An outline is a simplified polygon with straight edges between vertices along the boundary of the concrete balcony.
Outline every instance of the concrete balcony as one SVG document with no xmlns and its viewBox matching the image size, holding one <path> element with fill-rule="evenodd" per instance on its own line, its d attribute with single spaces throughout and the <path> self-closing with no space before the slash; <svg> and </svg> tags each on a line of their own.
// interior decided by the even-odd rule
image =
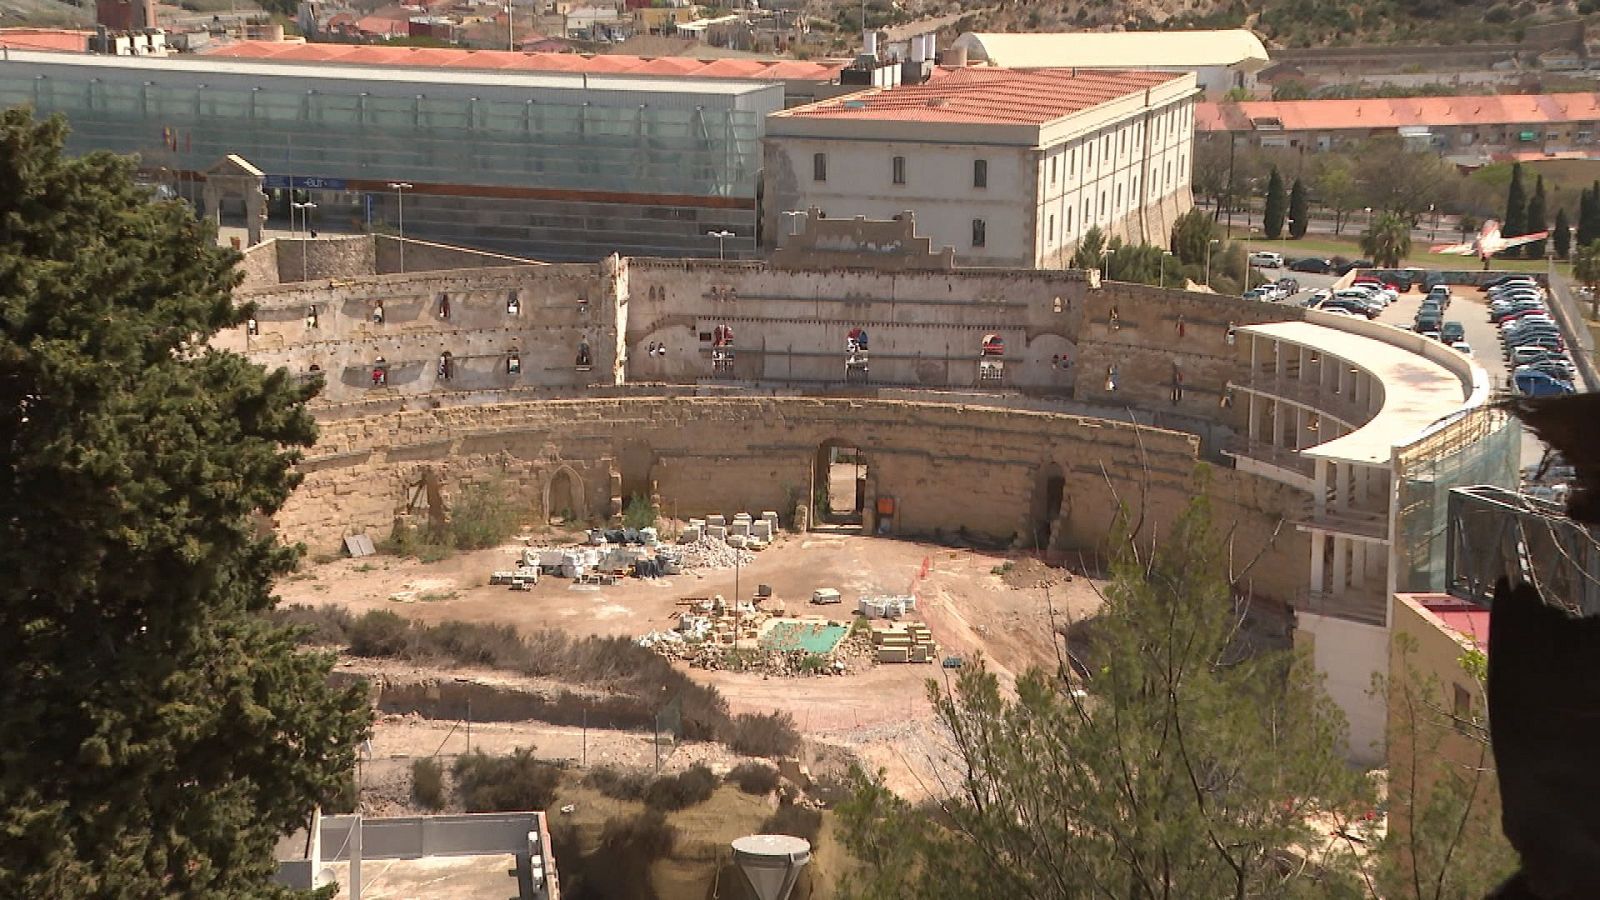
<svg viewBox="0 0 1600 900">
<path fill-rule="evenodd" d="M 1388 513 L 1384 511 L 1373 511 L 1354 508 L 1334 509 L 1331 504 L 1319 515 L 1309 503 L 1294 524 L 1302 530 L 1314 529 L 1328 533 L 1387 544 L 1388 540 Z"/>
<path fill-rule="evenodd" d="M 1235 459 L 1239 469 L 1257 472 L 1308 491 L 1314 489 L 1315 461 L 1305 457 L 1299 451 L 1235 437 L 1222 448 L 1222 453 Z"/>
<path fill-rule="evenodd" d="M 1335 392 L 1315 381 L 1302 381 L 1297 378 L 1256 375 L 1239 386 L 1259 395 L 1281 399 L 1314 410 L 1352 430 L 1359 428 L 1375 415 L 1371 405 L 1368 401 L 1356 402 L 1352 386 L 1347 385 L 1343 391 Z"/>
</svg>

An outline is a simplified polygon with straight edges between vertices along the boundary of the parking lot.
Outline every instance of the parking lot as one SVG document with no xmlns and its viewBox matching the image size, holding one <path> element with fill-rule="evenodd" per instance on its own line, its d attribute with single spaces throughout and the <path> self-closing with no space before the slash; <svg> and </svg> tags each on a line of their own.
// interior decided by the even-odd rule
<svg viewBox="0 0 1600 900">
<path fill-rule="evenodd" d="M 1452 303 L 1445 312 L 1444 321 L 1460 321 L 1474 359 L 1489 374 L 1493 387 L 1498 390 L 1507 389 L 1510 379 L 1510 367 L 1502 355 L 1498 328 L 1489 321 L 1487 300 L 1481 290 L 1454 285 L 1452 289 Z M 1280 302 L 1303 305 L 1315 290 L 1329 287 L 1338 280 L 1338 276 L 1291 272 L 1286 269 L 1261 269 L 1261 274 L 1271 280 L 1290 276 L 1298 281 L 1301 291 Z M 1426 294 L 1413 291 L 1402 294 L 1378 316 L 1378 321 L 1406 330 L 1412 330 L 1416 313 Z M 1529 433 L 1524 432 L 1521 460 L 1524 466 L 1538 463 L 1546 446 Z"/>
</svg>

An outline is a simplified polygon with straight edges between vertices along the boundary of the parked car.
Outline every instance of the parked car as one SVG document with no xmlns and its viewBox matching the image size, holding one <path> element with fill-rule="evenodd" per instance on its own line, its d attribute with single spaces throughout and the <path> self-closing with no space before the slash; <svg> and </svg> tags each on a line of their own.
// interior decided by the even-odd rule
<svg viewBox="0 0 1600 900">
<path fill-rule="evenodd" d="M 1429 339 L 1442 342 L 1441 333 L 1442 332 L 1430 330 L 1421 332 L 1422 336 Z"/>
<path fill-rule="evenodd" d="M 1446 343 L 1453 343 L 1464 340 L 1465 336 L 1464 326 L 1458 321 L 1446 321 L 1441 329 L 1441 333 L 1442 337 Z"/>
<path fill-rule="evenodd" d="M 1559 380 L 1544 372 L 1523 367 L 1513 371 L 1513 381 L 1517 393 L 1530 397 L 1555 396 L 1575 393 L 1575 388 L 1571 382 Z"/>
<path fill-rule="evenodd" d="M 1497 325 L 1529 315 L 1547 315 L 1547 310 L 1542 304 L 1530 303 L 1516 305 L 1500 310 L 1490 312 L 1490 321 Z"/>
<path fill-rule="evenodd" d="M 1532 277 L 1525 274 L 1517 273 L 1508 273 L 1496 277 L 1487 281 L 1482 282 L 1481 286 L 1487 289 L 1501 286 L 1508 283 L 1515 282 L 1521 282 L 1536 283 Z"/>
<path fill-rule="evenodd" d="M 1281 253 L 1270 251 L 1254 251 L 1249 254 L 1249 265 L 1259 268 L 1268 268 L 1272 269 L 1281 268 L 1285 262 Z"/>
<path fill-rule="evenodd" d="M 1449 307 L 1452 297 L 1449 287 L 1445 285 L 1437 285 L 1429 290 L 1428 294 L 1426 299 L 1438 301 L 1442 307 L 1447 309 Z"/>
<path fill-rule="evenodd" d="M 1260 286 L 1249 290 L 1243 293 L 1241 299 L 1248 300 L 1267 301 L 1271 299 L 1268 295 L 1268 289 L 1264 286 Z"/>
<path fill-rule="evenodd" d="M 1324 311 L 1343 310 L 1353 315 L 1359 315 L 1369 319 L 1376 319 L 1380 311 L 1355 300 L 1334 297 L 1322 302 L 1317 308 Z"/>
<path fill-rule="evenodd" d="M 1305 300 L 1303 305 L 1307 307 L 1314 307 L 1323 301 L 1331 297 L 1332 293 L 1329 289 L 1317 289 L 1311 293 L 1309 297 Z"/>
<path fill-rule="evenodd" d="M 1546 373 L 1559 380 L 1575 383 L 1576 369 L 1572 364 L 1553 360 L 1547 360 L 1528 364 L 1529 368 Z"/>
<path fill-rule="evenodd" d="M 1419 333 L 1433 332 L 1437 333 L 1442 326 L 1442 318 L 1437 315 L 1423 315 L 1418 317 L 1415 323 L 1414 330 Z"/>
<path fill-rule="evenodd" d="M 1425 299 L 1419 306 L 1417 316 L 1428 315 L 1437 315 L 1442 318 L 1443 313 L 1443 309 L 1442 305 L 1430 299 Z"/>
<path fill-rule="evenodd" d="M 1545 350 L 1541 348 L 1519 348 L 1511 354 L 1511 362 L 1515 365 L 1530 364 L 1538 361 L 1554 359 L 1570 363 L 1568 357 L 1563 353 Z"/>
<path fill-rule="evenodd" d="M 1355 269 L 1371 268 L 1373 264 L 1371 260 L 1361 259 L 1346 262 L 1336 267 L 1335 274 L 1344 275 Z"/>
<path fill-rule="evenodd" d="M 1470 343 L 1464 340 L 1460 340 L 1449 343 L 1452 348 L 1470 357 L 1473 352 Z"/>
<path fill-rule="evenodd" d="M 1333 264 L 1329 259 L 1311 257 L 1307 257 L 1291 261 L 1287 267 L 1290 271 L 1303 273 L 1326 274 L 1333 270 Z"/>
<path fill-rule="evenodd" d="M 1276 282 L 1276 286 L 1287 296 L 1299 292 L 1300 288 L 1298 280 L 1291 277 L 1282 277 Z"/>
</svg>

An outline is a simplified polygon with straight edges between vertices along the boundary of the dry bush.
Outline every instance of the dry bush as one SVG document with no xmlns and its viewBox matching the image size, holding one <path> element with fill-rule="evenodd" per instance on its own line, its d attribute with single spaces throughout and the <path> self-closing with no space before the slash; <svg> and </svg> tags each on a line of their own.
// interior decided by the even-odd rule
<svg viewBox="0 0 1600 900">
<path fill-rule="evenodd" d="M 430 757 L 414 760 L 412 767 L 412 798 L 420 806 L 431 811 L 437 811 L 445 806 L 445 796 L 442 766 L 434 759 Z"/>
<path fill-rule="evenodd" d="M 782 834 L 802 838 L 810 842 L 815 846 L 822 825 L 822 813 L 817 810 L 786 803 L 780 805 L 776 812 L 763 823 L 760 833 L 771 834 Z"/>
<path fill-rule="evenodd" d="M 716 788 L 718 780 L 711 770 L 700 763 L 674 776 L 662 776 L 649 785 L 644 798 L 646 805 L 652 809 L 667 811 L 682 810 L 709 800 Z"/>
<path fill-rule="evenodd" d="M 779 774 L 777 769 L 763 763 L 755 762 L 746 762 L 740 764 L 731 770 L 726 779 L 730 783 L 735 784 L 742 792 L 758 796 L 764 796 L 776 790 L 779 782 Z"/>
<path fill-rule="evenodd" d="M 586 773 L 582 781 L 583 785 L 594 789 L 606 797 L 622 801 L 642 802 L 651 783 L 651 778 L 647 773 L 640 771 L 625 771 L 611 766 L 603 766 L 592 769 Z"/>
<path fill-rule="evenodd" d="M 371 657 L 406 657 L 410 648 L 411 625 L 405 618 L 386 610 L 373 610 L 355 620 L 348 629 L 350 652 L 358 656 Z"/>
<path fill-rule="evenodd" d="M 554 803 L 561 778 L 561 770 L 557 767 L 534 759 L 532 747 L 523 747 L 506 756 L 489 756 L 478 751 L 459 757 L 453 767 L 457 793 L 467 812 L 490 812 L 544 810 Z"/>
<path fill-rule="evenodd" d="M 268 615 L 274 624 L 294 629 L 296 642 L 303 645 L 324 646 L 341 646 L 347 643 L 349 630 L 355 618 L 342 608 L 330 605 L 312 607 L 301 603 L 275 609 Z"/>
<path fill-rule="evenodd" d="M 740 714 L 732 720 L 726 743 L 733 751 L 742 755 L 771 758 L 794 755 L 800 749 L 800 736 L 791 715 L 781 712 L 769 714 Z"/>
</svg>

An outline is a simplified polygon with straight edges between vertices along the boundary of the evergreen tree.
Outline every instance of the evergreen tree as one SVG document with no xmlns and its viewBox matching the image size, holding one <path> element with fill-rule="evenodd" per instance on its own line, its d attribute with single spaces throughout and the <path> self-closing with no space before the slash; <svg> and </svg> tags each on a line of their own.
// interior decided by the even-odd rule
<svg viewBox="0 0 1600 900">
<path fill-rule="evenodd" d="M 1287 205 L 1283 180 L 1276 167 L 1272 168 L 1269 180 L 1263 218 L 1263 227 L 1266 237 L 1271 240 L 1278 240 L 1283 234 Z"/>
<path fill-rule="evenodd" d="M 1557 209 L 1552 237 L 1553 247 L 1556 256 L 1561 259 L 1567 259 L 1570 253 L 1571 241 L 1571 229 L 1568 217 L 1564 207 Z"/>
<path fill-rule="evenodd" d="M 1106 245 L 1104 232 L 1096 225 L 1089 228 L 1081 237 L 1072 259 L 1072 268 L 1085 270 L 1098 269 L 1104 271 L 1105 257 L 1109 250 Z"/>
<path fill-rule="evenodd" d="M 1581 248 L 1600 238 L 1600 192 L 1592 187 L 1584 189 L 1582 197 L 1588 202 L 1580 202 L 1579 220 L 1577 226 L 1578 235 L 1576 243 Z"/>
<path fill-rule="evenodd" d="M 1523 185 L 1521 163 L 1516 163 L 1513 167 L 1511 180 L 1508 189 L 1505 213 L 1501 223 L 1501 235 L 1507 237 L 1519 236 L 1527 233 L 1526 218 L 1528 199 Z"/>
<path fill-rule="evenodd" d="M 1411 227 L 1408 219 L 1396 213 L 1385 212 L 1377 216 L 1372 225 L 1360 236 L 1360 248 L 1379 268 L 1396 268 L 1410 252 L 1410 239 Z"/>
<path fill-rule="evenodd" d="M 1325 827 L 1308 824 L 1319 813 L 1340 824 L 1365 807 L 1363 781 L 1343 760 L 1344 722 L 1305 659 L 1283 650 L 1245 651 L 1235 643 L 1241 611 L 1226 578 L 1227 545 L 1212 528 L 1204 487 L 1159 543 L 1120 538 L 1104 608 L 1091 622 L 1067 626 L 1072 653 L 1057 671 L 1033 670 L 1016 679 L 1015 691 L 1002 690 L 995 675 L 979 665 L 964 671 L 951 692 L 930 680 L 928 694 L 951 739 L 957 781 L 937 816 L 913 808 L 874 780 L 859 778 L 854 798 L 840 807 L 841 833 L 861 865 L 855 895 L 865 898 L 1211 898 L 1220 897 L 1335 898 L 1365 895 L 1351 875 L 1353 856 L 1343 844 L 1328 845 Z M 1293 850 L 1313 844 L 1328 850 L 1311 860 Z"/>
<path fill-rule="evenodd" d="M 1171 239 L 1171 250 L 1184 265 L 1198 266 L 1203 265 L 1209 252 L 1215 252 L 1216 248 L 1209 248 L 1211 240 L 1220 238 L 1220 229 L 1211 214 L 1194 207 L 1174 223 Z"/>
<path fill-rule="evenodd" d="M 1290 238 L 1295 239 L 1303 238 L 1309 228 L 1309 200 L 1307 191 L 1301 179 L 1296 178 L 1292 185 L 1289 196 L 1288 228 Z"/>
<path fill-rule="evenodd" d="M 1524 234 L 1548 230 L 1545 189 L 1542 174 L 1536 177 L 1535 189 L 1528 202 Z M 1541 259 L 1545 257 L 1547 242 L 1544 238 L 1527 244 L 1525 250 L 1526 257 L 1530 259 Z"/>
<path fill-rule="evenodd" d="M 290 571 L 298 554 L 258 528 L 283 505 L 298 478 L 291 466 L 316 433 L 304 404 L 312 392 L 281 369 L 270 374 L 237 354 L 208 349 L 207 339 L 252 314 L 233 304 L 237 254 L 216 246 L 215 233 L 180 202 L 157 202 L 133 181 L 135 160 L 103 153 L 64 158 L 64 120 L 36 122 L 24 108 L 0 112 L 0 434 L 0 735 L 0 894 L 30 897 L 129 897 L 271 896 L 275 842 L 345 784 L 370 716 L 362 691 L 329 688 L 330 657 L 297 653 L 292 634 L 266 620 L 274 577 Z"/>
</svg>

